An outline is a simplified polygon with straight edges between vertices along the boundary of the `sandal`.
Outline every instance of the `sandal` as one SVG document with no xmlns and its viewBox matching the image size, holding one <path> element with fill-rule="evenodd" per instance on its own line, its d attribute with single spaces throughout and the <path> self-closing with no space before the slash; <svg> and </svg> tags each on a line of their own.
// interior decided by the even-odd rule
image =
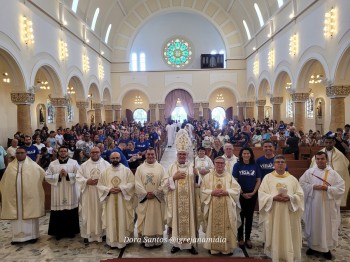
<svg viewBox="0 0 350 262">
<path fill-rule="evenodd" d="M 251 240 L 249 239 L 245 241 L 245 244 L 248 249 L 252 249 L 253 246 Z"/>
<path fill-rule="evenodd" d="M 239 240 L 238 244 L 239 246 L 240 247 L 244 247 L 245 244 L 243 239 Z"/>
</svg>

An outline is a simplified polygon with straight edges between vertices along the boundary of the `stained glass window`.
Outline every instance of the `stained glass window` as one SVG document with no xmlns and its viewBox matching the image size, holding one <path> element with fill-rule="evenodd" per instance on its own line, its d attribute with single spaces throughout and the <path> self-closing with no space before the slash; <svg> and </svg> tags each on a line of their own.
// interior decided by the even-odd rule
<svg viewBox="0 0 350 262">
<path fill-rule="evenodd" d="M 67 104 L 67 118 L 68 122 L 73 122 L 73 110 L 72 103 L 71 99 L 68 99 Z"/>
<path fill-rule="evenodd" d="M 312 96 L 309 96 L 309 97 L 306 102 L 305 105 L 306 113 L 306 117 L 309 118 L 314 118 L 314 100 Z"/>
<path fill-rule="evenodd" d="M 293 103 L 291 95 L 289 94 L 287 99 L 286 106 L 286 117 L 289 118 L 293 118 L 294 112 L 293 107 Z"/>
<path fill-rule="evenodd" d="M 47 123 L 50 124 L 54 123 L 54 116 L 55 110 L 54 106 L 52 106 L 50 99 L 47 99 L 47 108 L 48 112 Z"/>
<path fill-rule="evenodd" d="M 192 57 L 192 50 L 191 44 L 187 41 L 183 39 L 177 38 L 176 38 L 166 43 L 164 50 L 163 56 L 167 64 L 173 67 L 178 68 L 185 66 L 189 63 Z"/>
</svg>

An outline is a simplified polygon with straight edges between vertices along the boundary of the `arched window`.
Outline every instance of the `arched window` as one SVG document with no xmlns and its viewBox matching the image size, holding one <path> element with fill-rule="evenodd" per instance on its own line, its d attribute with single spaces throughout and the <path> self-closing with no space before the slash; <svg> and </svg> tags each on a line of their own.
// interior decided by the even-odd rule
<svg viewBox="0 0 350 262">
<path fill-rule="evenodd" d="M 284 3 L 283 0 L 277 0 L 278 4 L 279 9 Z"/>
<path fill-rule="evenodd" d="M 145 53 L 141 53 L 140 56 L 140 71 L 145 71 L 146 69 Z"/>
<path fill-rule="evenodd" d="M 264 24 L 263 18 L 259 7 L 257 3 L 254 3 L 254 7 L 258 17 L 261 28 Z"/>
<path fill-rule="evenodd" d="M 94 15 L 92 22 L 91 30 L 92 29 L 94 32 L 96 23 L 99 13 L 100 9 L 98 8 L 97 8 Z"/>
<path fill-rule="evenodd" d="M 226 114 L 225 110 L 221 107 L 215 107 L 212 111 L 212 119 L 217 121 L 219 123 L 220 127 L 221 127 L 226 116 Z"/>
<path fill-rule="evenodd" d="M 247 37 L 249 41 L 251 39 L 251 35 L 247 24 L 245 20 L 243 20 L 243 24 L 246 31 Z"/>
<path fill-rule="evenodd" d="M 137 71 L 138 64 L 138 60 L 137 55 L 136 53 L 132 53 L 131 56 L 131 60 L 130 67 L 131 71 Z"/>
<path fill-rule="evenodd" d="M 293 118 L 294 113 L 293 106 L 292 98 L 290 94 L 289 93 L 286 103 L 286 117 L 289 118 Z"/>
<path fill-rule="evenodd" d="M 55 109 L 52 105 L 50 99 L 47 99 L 47 108 L 48 112 L 47 123 L 50 124 L 54 123 L 54 117 Z"/>
<path fill-rule="evenodd" d="M 112 25 L 110 23 L 109 25 L 106 33 L 105 40 L 106 45 L 108 42 L 108 40 L 111 28 Z"/>
<path fill-rule="evenodd" d="M 72 103 L 71 99 L 68 99 L 67 104 L 67 121 L 69 122 L 73 122 L 73 110 Z"/>
<path fill-rule="evenodd" d="M 306 113 L 306 117 L 309 118 L 314 118 L 314 100 L 313 96 L 310 95 L 306 102 L 305 107 Z"/>
<path fill-rule="evenodd" d="M 135 122 L 140 122 L 142 125 L 143 126 L 145 121 L 147 121 L 147 112 L 143 109 L 136 109 L 133 114 L 133 118 Z"/>
<path fill-rule="evenodd" d="M 73 0 L 72 6 L 72 10 L 75 14 L 77 12 L 77 8 L 78 6 L 79 0 Z"/>
</svg>

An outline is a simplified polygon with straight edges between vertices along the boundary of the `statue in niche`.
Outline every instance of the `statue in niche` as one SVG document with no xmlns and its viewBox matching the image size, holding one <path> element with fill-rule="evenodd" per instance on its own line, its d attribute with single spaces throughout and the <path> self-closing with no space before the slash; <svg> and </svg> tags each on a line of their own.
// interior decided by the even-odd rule
<svg viewBox="0 0 350 262">
<path fill-rule="evenodd" d="M 317 112 L 317 116 L 320 117 L 322 117 L 322 103 L 320 99 L 316 108 Z"/>
<path fill-rule="evenodd" d="M 40 123 L 45 123 L 45 120 L 43 107 L 44 106 L 40 105 L 39 112 L 39 119 Z"/>
<path fill-rule="evenodd" d="M 91 124 L 94 123 L 94 114 L 92 114 L 91 117 Z"/>
</svg>

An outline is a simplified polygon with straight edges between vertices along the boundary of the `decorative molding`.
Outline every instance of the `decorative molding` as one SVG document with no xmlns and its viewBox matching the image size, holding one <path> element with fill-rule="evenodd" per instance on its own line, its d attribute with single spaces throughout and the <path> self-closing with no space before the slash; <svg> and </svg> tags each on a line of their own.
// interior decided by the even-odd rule
<svg viewBox="0 0 350 262">
<path fill-rule="evenodd" d="M 30 104 L 34 103 L 35 99 L 35 94 L 33 93 L 11 93 L 11 101 L 15 104 Z"/>
<path fill-rule="evenodd" d="M 51 104 L 55 107 L 66 107 L 67 105 L 67 99 L 65 98 L 51 98 L 53 97 L 50 98 Z"/>
<path fill-rule="evenodd" d="M 251 101 L 248 101 L 244 103 L 245 107 L 254 107 L 255 106 L 255 102 Z M 266 103 L 266 100 L 265 101 Z"/>
<path fill-rule="evenodd" d="M 343 97 L 347 97 L 350 93 L 350 86 L 329 86 L 327 87 L 326 88 L 326 93 L 327 97 L 334 98 Z"/>
<path fill-rule="evenodd" d="M 122 106 L 120 105 L 112 105 L 112 106 L 114 110 L 119 110 L 119 112 L 122 108 Z"/>
<path fill-rule="evenodd" d="M 292 95 L 291 93 L 292 101 L 295 102 L 306 102 L 309 97 L 309 93 L 293 93 Z"/>
<path fill-rule="evenodd" d="M 202 107 L 205 108 L 209 108 L 209 103 L 201 102 Z"/>
<path fill-rule="evenodd" d="M 283 97 L 271 97 L 270 99 L 270 103 L 273 104 L 282 104 L 283 102 Z"/>
<path fill-rule="evenodd" d="M 242 107 L 242 109 L 245 105 L 245 102 L 238 102 L 237 105 L 238 107 Z"/>
<path fill-rule="evenodd" d="M 103 105 L 102 103 L 93 103 L 93 107 L 96 111 L 96 109 L 100 109 L 104 106 Z"/>
<path fill-rule="evenodd" d="M 76 104 L 77 108 L 82 109 L 87 109 L 88 107 L 88 102 L 84 101 L 76 101 Z"/>
<path fill-rule="evenodd" d="M 156 109 L 157 105 L 158 104 L 149 104 L 149 108 L 152 109 Z"/>
<path fill-rule="evenodd" d="M 266 104 L 266 100 L 257 100 L 256 103 L 257 106 L 265 106 Z"/>
<path fill-rule="evenodd" d="M 158 104 L 158 109 L 165 109 L 165 104 Z"/>
<path fill-rule="evenodd" d="M 113 110 L 113 108 L 114 110 L 113 105 L 104 105 L 105 110 Z"/>
<path fill-rule="evenodd" d="M 193 107 L 195 108 L 199 108 L 200 107 L 200 103 L 193 103 Z"/>
</svg>

